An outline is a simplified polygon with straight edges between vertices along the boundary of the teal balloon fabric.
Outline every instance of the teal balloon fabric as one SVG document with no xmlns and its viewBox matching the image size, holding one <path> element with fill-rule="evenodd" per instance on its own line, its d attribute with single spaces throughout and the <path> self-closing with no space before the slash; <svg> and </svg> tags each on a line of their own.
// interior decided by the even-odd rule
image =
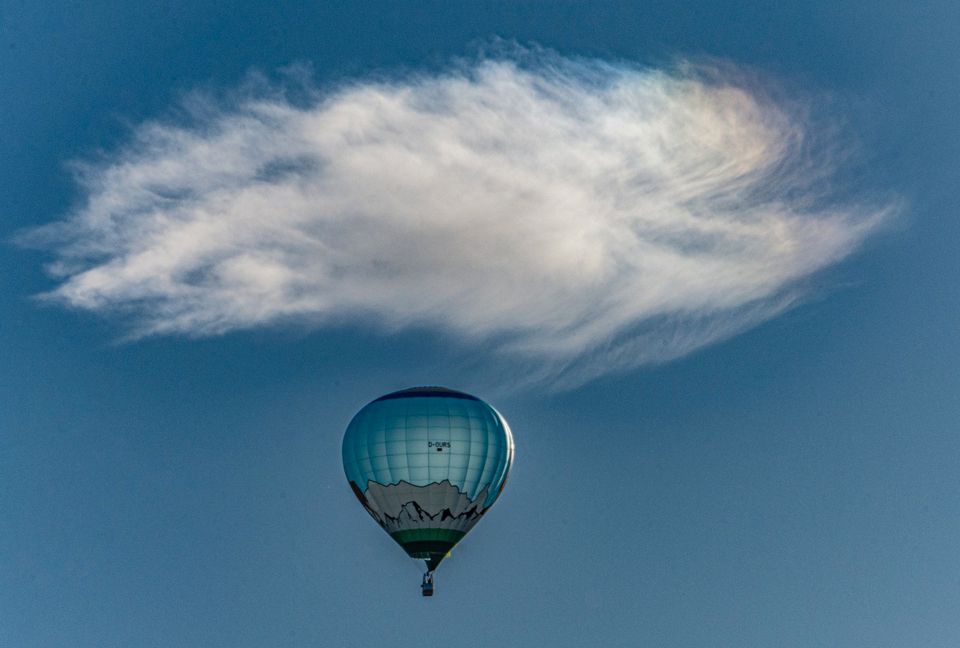
<svg viewBox="0 0 960 648">
<path fill-rule="evenodd" d="M 386 486 L 404 481 L 419 486 L 448 481 L 472 500 L 486 490 L 485 508 L 494 502 L 507 479 L 514 452 L 512 435 L 507 423 L 495 409 L 477 397 L 443 388 L 430 387 L 405 390 L 383 396 L 364 407 L 350 423 L 343 440 L 343 461 L 347 478 L 364 491 L 370 481 Z"/>
<path fill-rule="evenodd" d="M 343 460 L 346 476 L 357 498 L 379 525 L 413 557 L 427 561 L 428 569 L 433 570 L 454 546 L 479 520 L 500 495 L 509 475 L 514 455 L 513 437 L 507 422 L 494 408 L 474 396 L 440 387 L 418 387 L 389 394 L 377 399 L 361 409 L 349 424 L 343 440 Z"/>
</svg>

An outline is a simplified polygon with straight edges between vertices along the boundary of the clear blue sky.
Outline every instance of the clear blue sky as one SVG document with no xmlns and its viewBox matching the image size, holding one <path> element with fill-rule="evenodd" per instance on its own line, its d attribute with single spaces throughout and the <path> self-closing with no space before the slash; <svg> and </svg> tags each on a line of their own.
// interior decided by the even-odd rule
<svg viewBox="0 0 960 648">
<path fill-rule="evenodd" d="M 845 647 L 953 647 L 960 644 L 960 430 L 960 254 L 960 121 L 960 5 L 954 2 L 634 2 L 381 2 L 113 3 L 34 2 L 0 1 L 0 390 L 0 647 L 476 646 Z M 777 88 L 777 106 L 807 102 L 835 128 L 837 170 L 824 180 L 835 208 L 896 203 L 897 216 L 832 257 L 813 241 L 802 260 L 817 267 L 785 275 L 777 289 L 803 284 L 799 299 L 711 339 L 712 328 L 686 323 L 696 350 L 664 342 L 663 311 L 636 306 L 633 291 L 612 305 L 640 309 L 614 320 L 620 336 L 648 325 L 677 359 L 642 362 L 627 343 L 616 371 L 604 372 L 605 356 L 561 386 L 562 346 L 590 332 L 536 300 L 571 283 L 497 287 L 498 269 L 479 263 L 505 299 L 530 300 L 523 331 L 504 334 L 487 304 L 476 313 L 449 295 L 464 315 L 438 320 L 376 297 L 378 284 L 345 260 L 338 280 L 303 290 L 358 308 L 258 325 L 255 313 L 276 306 L 260 293 L 211 291 L 176 316 L 142 302 L 150 276 L 104 273 L 96 308 L 75 292 L 52 304 L 34 298 L 66 282 L 45 269 L 65 248 L 17 245 L 26 230 L 76 214 L 98 190 L 77 183 L 75 161 L 116 164 L 149 119 L 183 127 L 183 96 L 200 92 L 228 104 L 255 69 L 277 84 L 286 65 L 309 65 L 310 89 L 402 87 L 505 45 L 550 49 L 556 60 L 670 71 L 679 57 L 747 71 Z M 340 440 L 353 412 L 387 391 L 424 383 L 444 384 L 486 397 L 510 420 L 517 444 L 514 472 L 501 500 L 438 572 L 437 597 L 419 598 L 417 569 L 354 501 L 340 466 Z M 80 236 L 87 268 L 143 240 L 135 213 L 114 231 L 91 228 Z M 708 310 L 694 282 L 679 292 L 682 305 Z M 124 335 L 145 322 L 171 331 L 125 342 Z M 520 362 L 510 344 L 544 346 Z M 274 142 L 290 125 L 269 129 L 257 143 Z M 335 194 L 347 205 L 374 190 Z M 757 291 L 749 272 L 730 286 Z M 604 292 L 595 288 L 571 297 L 571 305 Z M 281 105 L 309 107 L 312 94 Z M 224 310 L 207 309 L 226 293 Z"/>
</svg>

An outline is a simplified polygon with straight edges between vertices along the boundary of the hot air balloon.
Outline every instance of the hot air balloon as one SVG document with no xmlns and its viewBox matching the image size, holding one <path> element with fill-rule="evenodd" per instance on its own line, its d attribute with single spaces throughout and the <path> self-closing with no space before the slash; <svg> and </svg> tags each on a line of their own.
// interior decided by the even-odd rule
<svg viewBox="0 0 960 648">
<path fill-rule="evenodd" d="M 433 572 L 450 551 L 482 517 L 499 497 L 507 480 L 514 456 L 513 438 L 506 420 L 492 407 L 475 396 L 441 387 L 416 387 L 385 395 L 371 402 L 358 412 L 347 427 L 342 448 L 344 468 L 348 482 L 357 498 L 371 516 L 412 558 L 424 561 L 426 569 L 421 586 L 424 597 L 433 595 Z"/>
</svg>

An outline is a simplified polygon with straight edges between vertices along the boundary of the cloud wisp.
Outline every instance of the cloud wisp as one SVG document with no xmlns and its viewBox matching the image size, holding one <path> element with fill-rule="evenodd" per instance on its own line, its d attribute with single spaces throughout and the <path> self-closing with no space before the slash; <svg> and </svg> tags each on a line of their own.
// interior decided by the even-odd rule
<svg viewBox="0 0 960 648">
<path fill-rule="evenodd" d="M 364 322 L 389 330 L 424 325 L 539 367 L 545 377 L 565 370 L 571 380 L 582 381 L 607 371 L 669 360 L 763 321 L 795 303 L 805 279 L 851 254 L 883 221 L 889 210 L 835 201 L 826 191 L 835 159 L 800 112 L 753 89 L 733 73 L 680 67 L 666 71 L 556 58 L 536 64 L 487 59 L 438 74 L 355 83 L 330 92 L 310 88 L 308 101 L 291 101 L 275 91 L 210 102 L 187 123 L 151 122 L 137 128 L 128 144 L 97 162 L 77 166 L 84 202 L 63 220 L 26 236 L 56 253 L 50 270 L 60 283 L 44 298 L 72 307 L 123 316 L 135 336 L 176 334 L 205 336 L 281 322 Z"/>
</svg>

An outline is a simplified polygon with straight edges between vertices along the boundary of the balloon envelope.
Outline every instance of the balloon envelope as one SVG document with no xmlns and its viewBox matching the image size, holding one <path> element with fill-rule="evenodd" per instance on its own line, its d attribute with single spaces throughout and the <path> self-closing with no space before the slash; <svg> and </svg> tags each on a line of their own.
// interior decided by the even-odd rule
<svg viewBox="0 0 960 648">
<path fill-rule="evenodd" d="M 345 473 L 354 493 L 371 516 L 411 557 L 425 560 L 431 571 L 480 519 L 499 496 L 506 482 L 513 461 L 514 447 L 511 431 L 505 419 L 492 407 L 474 396 L 440 387 L 418 387 L 388 394 L 362 408 L 349 424 L 343 440 L 343 458 Z"/>
</svg>

